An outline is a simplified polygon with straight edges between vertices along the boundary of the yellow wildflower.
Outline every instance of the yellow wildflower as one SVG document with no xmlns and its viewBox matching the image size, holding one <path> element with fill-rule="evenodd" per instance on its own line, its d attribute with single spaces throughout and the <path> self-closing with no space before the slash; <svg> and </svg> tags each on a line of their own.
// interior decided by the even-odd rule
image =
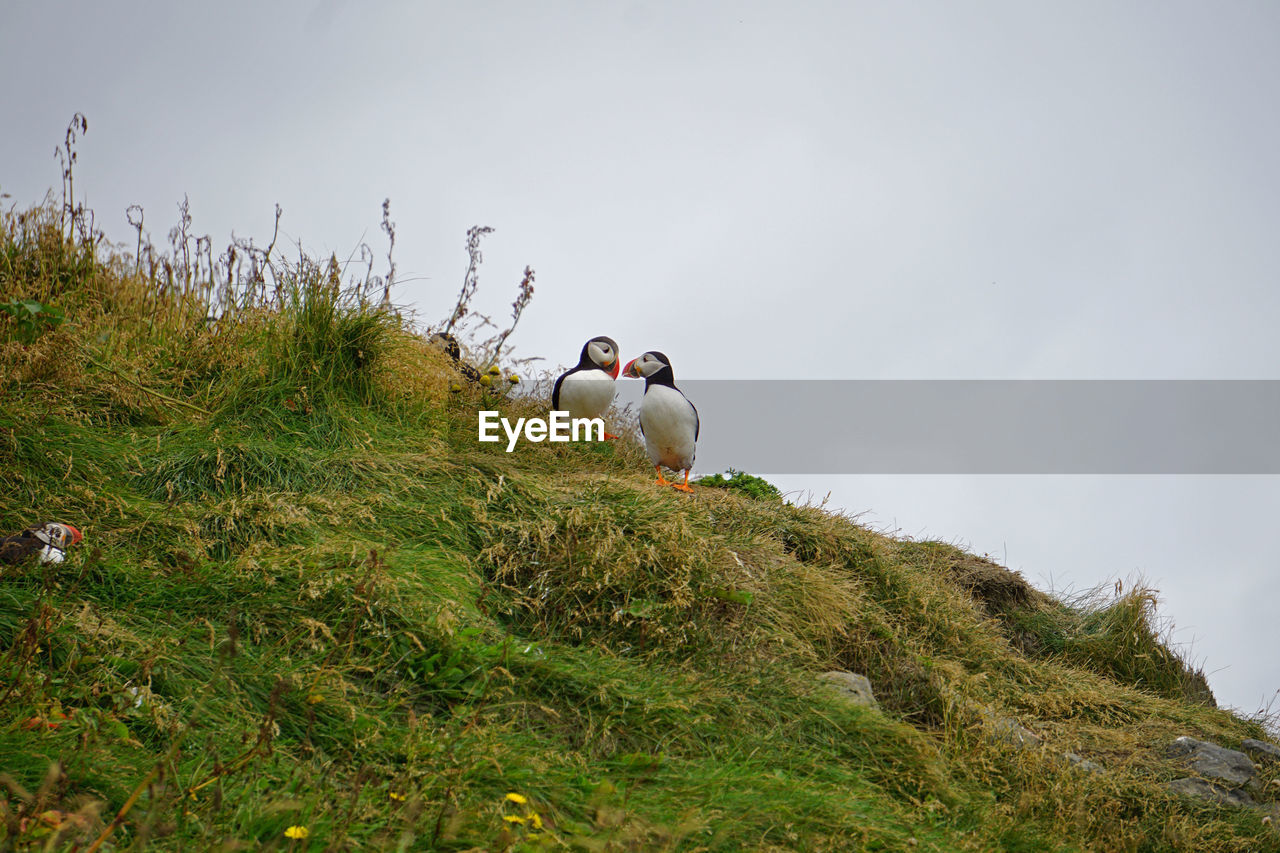
<svg viewBox="0 0 1280 853">
<path fill-rule="evenodd" d="M 404 795 L 394 791 L 388 793 L 391 800 L 400 802 L 406 800 Z"/>
<path fill-rule="evenodd" d="M 535 829 L 541 829 L 543 825 L 539 813 L 531 811 L 528 815 L 528 817 Z"/>
<path fill-rule="evenodd" d="M 518 793 L 511 792 L 506 794 L 505 799 L 518 804 L 526 804 L 528 801 L 526 797 Z"/>
<path fill-rule="evenodd" d="M 504 821 L 511 823 L 515 823 L 522 824 L 527 820 L 523 817 L 516 815 L 507 815 L 503 817 Z"/>
<path fill-rule="evenodd" d="M 285 836 L 292 839 L 306 839 L 309 835 L 309 830 L 304 826 L 296 825 L 292 825 L 285 830 Z"/>
</svg>

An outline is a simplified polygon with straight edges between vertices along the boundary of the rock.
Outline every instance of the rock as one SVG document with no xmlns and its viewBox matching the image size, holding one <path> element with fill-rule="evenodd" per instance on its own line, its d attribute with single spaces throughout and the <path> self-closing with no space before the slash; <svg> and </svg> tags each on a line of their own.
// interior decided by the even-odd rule
<svg viewBox="0 0 1280 853">
<path fill-rule="evenodd" d="M 1180 760 L 1200 776 L 1235 787 L 1241 787 L 1253 781 L 1257 773 L 1257 768 L 1247 755 L 1241 752 L 1224 748 L 1215 744 L 1184 736 L 1175 740 L 1168 750 L 1169 756 Z"/>
<path fill-rule="evenodd" d="M 832 685 L 842 697 L 851 703 L 856 705 L 874 708 L 879 708 L 878 703 L 874 696 L 871 684 L 865 676 L 847 671 L 830 671 L 819 675 L 820 679 Z"/>
<path fill-rule="evenodd" d="M 1025 727 L 1015 719 L 993 715 L 985 715 L 992 728 L 995 738 L 1018 747 L 1031 748 L 1039 746 L 1042 742 L 1040 737 Z"/>
<path fill-rule="evenodd" d="M 1246 792 L 1230 788 L 1197 778 L 1183 778 L 1174 780 L 1168 784 L 1169 790 L 1178 795 L 1210 801 L 1223 805 L 1242 807 L 1257 807 L 1258 805 Z"/>
<path fill-rule="evenodd" d="M 1071 766 L 1086 772 L 1095 774 L 1105 772 L 1105 768 L 1096 762 L 1085 758 L 1074 752 L 1066 752 L 1064 757 Z"/>
<path fill-rule="evenodd" d="M 1280 763 L 1280 747 L 1266 742 L 1254 739 L 1245 739 L 1242 743 L 1242 750 L 1250 756 L 1256 763 Z"/>
<path fill-rule="evenodd" d="M 998 714 L 988 706 L 980 706 L 977 710 L 988 728 L 991 739 L 1004 742 L 1014 746 L 1026 748 L 1038 748 L 1042 743 L 1042 738 L 1024 726 L 1017 720 L 1011 717 L 1005 717 Z"/>
</svg>

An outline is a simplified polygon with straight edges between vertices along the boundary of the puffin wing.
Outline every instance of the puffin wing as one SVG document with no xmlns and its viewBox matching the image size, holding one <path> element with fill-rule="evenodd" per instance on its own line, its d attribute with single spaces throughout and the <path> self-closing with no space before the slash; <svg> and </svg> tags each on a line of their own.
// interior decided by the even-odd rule
<svg viewBox="0 0 1280 853">
<path fill-rule="evenodd" d="M 642 395 L 639 414 L 637 414 L 636 421 L 640 430 L 643 439 L 645 435 L 643 420 L 643 403 L 644 395 Z M 645 394 L 648 394 L 648 386 L 646 382 Z"/>
<path fill-rule="evenodd" d="M 574 370 L 570 370 L 561 374 L 557 379 L 553 387 L 552 400 L 552 410 L 560 410 L 559 399 L 562 385 L 565 379 Z"/>
<path fill-rule="evenodd" d="M 678 392 L 682 396 L 692 412 L 693 412 L 695 421 L 695 433 L 694 440 L 697 441 L 700 433 L 700 417 L 695 405 L 691 401 L 690 402 L 685 394 L 673 385 L 671 387 Z"/>
<path fill-rule="evenodd" d="M 694 414 L 695 420 L 695 442 L 697 441 L 700 431 L 700 418 L 695 405 L 685 397 L 685 398 Z M 683 392 L 681 392 L 683 397 Z"/>
</svg>

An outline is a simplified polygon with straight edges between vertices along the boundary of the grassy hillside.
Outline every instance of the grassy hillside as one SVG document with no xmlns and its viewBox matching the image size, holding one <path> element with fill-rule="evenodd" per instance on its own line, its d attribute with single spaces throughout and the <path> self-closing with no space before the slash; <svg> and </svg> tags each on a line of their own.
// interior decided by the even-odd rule
<svg viewBox="0 0 1280 853">
<path fill-rule="evenodd" d="M 1016 574 L 945 544 L 894 539 L 817 508 L 790 506 L 762 490 L 698 488 L 692 496 L 654 487 L 645 454 L 631 439 L 600 446 L 478 444 L 476 407 L 528 415 L 538 408 L 458 385 L 451 363 L 332 265 L 282 262 L 262 249 L 192 262 L 185 233 L 170 253 L 107 250 L 78 217 L 49 206 L 5 217 L 0 249 L 0 532 L 55 518 L 80 526 L 86 537 L 62 565 L 0 568 L 0 848 L 91 849 L 1071 850 L 1280 850 L 1280 836 L 1253 811 L 1221 810 L 1174 799 L 1163 786 L 1178 774 L 1160 752 L 1184 733 L 1234 747 L 1264 727 L 1214 708 L 1203 679 L 1161 643 L 1149 591 L 1069 605 L 1033 590 Z M 868 675 L 882 708 L 850 707 L 815 677 L 828 669 Z M 1012 718 L 1043 739 L 1031 749 L 1002 736 Z M 1069 750 L 1106 767 L 1085 773 L 1061 758 Z"/>
</svg>

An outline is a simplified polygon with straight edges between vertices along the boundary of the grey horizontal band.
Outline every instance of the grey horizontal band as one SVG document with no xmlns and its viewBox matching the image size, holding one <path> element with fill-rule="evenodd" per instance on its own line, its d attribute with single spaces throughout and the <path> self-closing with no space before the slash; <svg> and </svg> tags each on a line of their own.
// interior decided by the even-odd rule
<svg viewBox="0 0 1280 853">
<path fill-rule="evenodd" d="M 704 473 L 732 468 L 759 474 L 1280 474 L 1280 380 L 678 380 L 677 384 L 699 410 L 702 430 L 697 449 L 697 469 Z M 640 381 L 620 380 L 618 404 L 637 406 L 644 385 Z"/>
</svg>

